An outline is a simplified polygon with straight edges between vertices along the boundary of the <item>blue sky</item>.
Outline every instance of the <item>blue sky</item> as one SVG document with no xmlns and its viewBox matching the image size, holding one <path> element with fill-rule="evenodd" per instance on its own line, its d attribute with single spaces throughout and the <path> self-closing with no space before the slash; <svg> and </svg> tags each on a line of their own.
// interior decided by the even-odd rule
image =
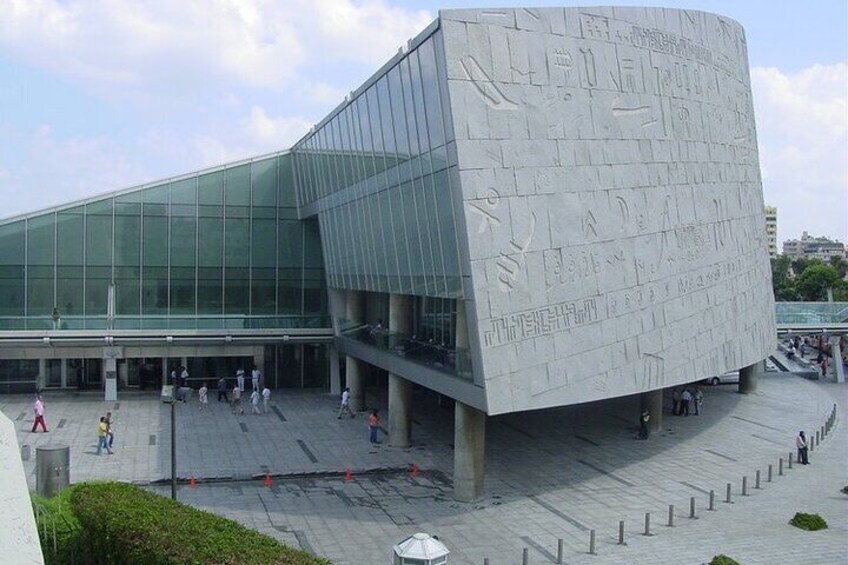
<svg viewBox="0 0 848 565">
<path fill-rule="evenodd" d="M 288 147 L 335 106 L 433 18 L 439 8 L 518 5 L 513 1 L 333 0 L 235 0 L 212 3 L 205 0 L 130 2 L 114 0 L 0 0 L 0 194 L 3 198 L 2 218 Z M 848 242 L 848 7 L 846 0 L 821 0 L 813 3 L 707 0 L 666 2 L 665 6 L 692 8 L 723 14 L 739 21 L 746 28 L 765 200 L 779 209 L 779 240 L 798 238 L 803 230 Z M 642 5 L 646 2 L 618 1 L 619 5 Z"/>
</svg>

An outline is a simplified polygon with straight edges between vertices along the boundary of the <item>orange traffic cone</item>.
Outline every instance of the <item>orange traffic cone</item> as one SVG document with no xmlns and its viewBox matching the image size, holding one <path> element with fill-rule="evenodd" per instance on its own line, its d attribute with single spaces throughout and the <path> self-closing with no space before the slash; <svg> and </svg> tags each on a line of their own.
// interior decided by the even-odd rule
<svg viewBox="0 0 848 565">
<path fill-rule="evenodd" d="M 348 468 L 347 467 L 345 474 L 345 478 L 344 476 L 345 481 L 351 481 L 352 479 L 352 473 L 350 469 Z"/>
<path fill-rule="evenodd" d="M 419 468 L 416 464 L 412 464 L 411 472 L 411 476 L 413 477 L 417 477 L 419 474 Z"/>
<path fill-rule="evenodd" d="M 266 472 L 266 476 L 264 482 L 264 486 L 270 488 L 272 485 L 272 480 L 269 474 L 269 473 Z"/>
<path fill-rule="evenodd" d="M 194 475 L 192 473 L 190 481 L 189 486 L 191 489 L 195 489 L 196 487 L 196 483 Z"/>
</svg>

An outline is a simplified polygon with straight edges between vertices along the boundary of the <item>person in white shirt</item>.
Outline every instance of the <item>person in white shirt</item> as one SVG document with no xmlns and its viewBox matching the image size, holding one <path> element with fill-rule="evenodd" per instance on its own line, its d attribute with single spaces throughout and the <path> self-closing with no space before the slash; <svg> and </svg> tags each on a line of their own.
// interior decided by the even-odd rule
<svg viewBox="0 0 848 565">
<path fill-rule="evenodd" d="M 206 383 L 204 382 L 198 392 L 199 400 L 199 406 L 201 411 L 205 410 L 208 405 L 208 388 Z"/>
<path fill-rule="evenodd" d="M 266 385 L 261 393 L 262 395 L 263 401 L 264 413 L 268 413 L 269 409 L 269 403 L 271 395 L 270 389 Z"/>
<path fill-rule="evenodd" d="M 252 371 L 252 388 L 255 392 L 260 390 L 259 385 L 261 374 L 257 367 L 254 367 Z"/>
<path fill-rule="evenodd" d="M 35 417 L 32 429 L 32 433 L 35 433 L 39 425 L 41 426 L 44 433 L 48 432 L 44 418 L 44 403 L 40 394 L 36 394 L 36 398 L 33 405 L 33 409 Z"/>
<path fill-rule="evenodd" d="M 233 390 L 233 404 L 232 411 L 234 414 L 238 411 L 240 414 L 244 414 L 244 412 L 241 401 L 241 391 L 238 386 L 235 386 Z"/>
<path fill-rule="evenodd" d="M 341 419 L 342 415 L 345 413 L 349 414 L 351 418 L 355 418 L 355 414 L 351 411 L 350 406 L 350 390 L 348 386 L 344 390 L 341 396 L 341 403 L 339 411 L 336 419 Z"/>
<path fill-rule="evenodd" d="M 243 369 L 239 368 L 237 371 L 236 377 L 237 383 L 237 387 L 242 393 L 245 390 L 244 383 L 245 378 Z"/>
<path fill-rule="evenodd" d="M 260 394 L 257 390 L 253 390 L 251 394 L 250 399 L 251 404 L 252 414 L 256 415 L 260 414 L 259 404 L 260 398 Z"/>
<path fill-rule="evenodd" d="M 688 417 L 689 413 L 690 406 L 693 399 L 693 397 L 691 393 L 688 389 L 684 389 L 681 396 L 682 400 L 682 409 L 683 415 Z"/>
</svg>

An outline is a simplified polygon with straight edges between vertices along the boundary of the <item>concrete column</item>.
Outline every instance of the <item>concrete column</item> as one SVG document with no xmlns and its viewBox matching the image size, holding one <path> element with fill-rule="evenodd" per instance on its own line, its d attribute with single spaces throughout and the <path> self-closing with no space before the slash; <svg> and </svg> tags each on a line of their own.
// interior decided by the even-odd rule
<svg viewBox="0 0 848 565">
<path fill-rule="evenodd" d="M 389 305 L 388 328 L 390 332 L 395 333 L 409 334 L 411 330 L 411 324 L 410 307 L 411 297 L 407 295 L 391 294 L 389 297 Z"/>
<path fill-rule="evenodd" d="M 67 378 L 68 380 L 67 364 L 67 360 L 62 357 L 60 366 L 61 384 L 62 387 L 67 387 L 68 385 Z"/>
<path fill-rule="evenodd" d="M 333 345 L 329 345 L 328 348 L 329 354 L 330 376 L 330 393 L 338 397 L 341 393 L 340 362 L 338 350 Z"/>
<path fill-rule="evenodd" d="M 46 361 L 45 357 L 38 360 L 38 374 L 36 378 L 36 389 L 40 390 L 44 389 L 47 381 L 47 376 Z"/>
<path fill-rule="evenodd" d="M 165 386 L 168 382 L 168 374 L 169 376 L 168 364 L 169 358 L 164 356 L 161 360 L 161 386 Z"/>
<path fill-rule="evenodd" d="M 467 349 L 469 344 L 466 313 L 466 304 L 464 300 L 458 300 L 456 301 L 457 305 L 455 337 L 456 349 Z"/>
<path fill-rule="evenodd" d="M 835 373 L 836 381 L 839 383 L 845 383 L 845 373 L 842 358 L 842 354 L 840 344 L 840 335 L 830 337 L 831 351 L 832 354 L 831 359 L 831 365 Z"/>
<path fill-rule="evenodd" d="M 363 411 L 365 405 L 364 398 L 364 391 L 363 380 L 360 373 L 360 361 L 352 356 L 346 356 L 345 360 L 346 368 L 346 386 L 350 388 L 350 407 L 353 412 Z"/>
<path fill-rule="evenodd" d="M 348 323 L 359 324 L 364 323 L 364 310 L 365 300 L 364 293 L 360 291 L 348 290 L 345 302 L 345 317 Z"/>
<path fill-rule="evenodd" d="M 740 393 L 747 394 L 756 393 L 758 380 L 763 372 L 763 362 L 759 361 L 751 365 L 742 368 L 739 372 L 740 380 L 739 378 L 738 392 Z"/>
<path fill-rule="evenodd" d="M 455 405 L 454 499 L 461 502 L 470 502 L 480 499 L 483 493 L 485 453 L 485 435 L 486 413 L 457 401 Z"/>
<path fill-rule="evenodd" d="M 662 430 L 663 414 L 663 409 L 664 389 L 642 392 L 640 396 L 642 410 L 647 409 L 650 414 L 649 427 L 652 432 L 658 432 Z M 635 421 L 639 422 L 638 415 Z"/>
<path fill-rule="evenodd" d="M 390 373 L 388 390 L 389 442 L 393 447 L 408 447 L 411 443 L 412 409 L 412 383 L 406 379 Z"/>
</svg>

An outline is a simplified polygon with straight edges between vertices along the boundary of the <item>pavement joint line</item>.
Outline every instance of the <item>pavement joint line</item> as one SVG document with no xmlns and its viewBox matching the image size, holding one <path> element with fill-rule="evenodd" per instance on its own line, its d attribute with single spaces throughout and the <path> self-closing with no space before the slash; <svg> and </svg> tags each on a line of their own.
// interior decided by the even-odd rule
<svg viewBox="0 0 848 565">
<path fill-rule="evenodd" d="M 578 520 L 568 515 L 556 508 L 552 505 L 542 500 L 537 495 L 530 495 L 529 499 L 559 517 L 571 524 L 580 530 L 584 532 L 590 531 L 590 528 Z"/>
<path fill-rule="evenodd" d="M 752 424 L 779 432 L 782 434 L 785 433 L 785 430 L 771 426 L 752 420 L 738 416 L 734 415 L 733 414 L 732 418 L 747 422 Z"/>
<path fill-rule="evenodd" d="M 304 441 L 298 438 L 297 442 L 301 449 L 306 455 L 312 463 L 316 463 L 319 461 L 312 452 Z"/>
<path fill-rule="evenodd" d="M 688 482 L 682 481 L 680 481 L 680 484 L 688 487 L 699 492 L 704 494 L 709 495 L 710 491 L 697 486 Z"/>
<path fill-rule="evenodd" d="M 246 423 L 242 422 L 239 422 L 239 425 L 243 433 L 249 433 L 249 431 Z"/>
<path fill-rule="evenodd" d="M 633 483 L 621 478 L 610 472 L 597 466 L 583 460 L 577 460 L 577 462 L 594 470 L 620 483 L 630 487 L 634 487 L 637 486 Z"/>
<path fill-rule="evenodd" d="M 503 426 L 516 432 L 529 438 L 534 439 L 539 439 L 535 436 L 526 431 L 519 428 L 507 422 L 500 422 Z"/>
<path fill-rule="evenodd" d="M 547 557 L 550 561 L 555 562 L 556 556 L 539 543 L 529 536 L 521 536 L 520 539 L 529 546 L 541 554 Z"/>
<path fill-rule="evenodd" d="M 602 445 L 598 443 L 593 441 L 592 440 L 580 435 L 575 435 L 574 437 L 584 442 L 594 446 L 599 447 Z"/>
<path fill-rule="evenodd" d="M 778 441 L 755 434 L 752 433 L 751 436 L 776 445 L 784 446 L 786 442 L 782 442 Z"/>
<path fill-rule="evenodd" d="M 59 429 L 63 428 L 67 422 L 67 420 L 63 418 L 64 419 L 60 419 L 59 423 L 57 424 L 56 428 Z"/>
<path fill-rule="evenodd" d="M 718 452 L 709 449 L 705 449 L 704 451 L 713 455 L 723 458 L 732 462 L 736 462 L 736 463 L 740 462 L 738 460 L 734 458 Z"/>
<path fill-rule="evenodd" d="M 273 406 L 272 405 L 271 410 L 276 414 L 280 421 L 285 422 L 288 420 L 286 418 L 277 406 Z"/>
</svg>

